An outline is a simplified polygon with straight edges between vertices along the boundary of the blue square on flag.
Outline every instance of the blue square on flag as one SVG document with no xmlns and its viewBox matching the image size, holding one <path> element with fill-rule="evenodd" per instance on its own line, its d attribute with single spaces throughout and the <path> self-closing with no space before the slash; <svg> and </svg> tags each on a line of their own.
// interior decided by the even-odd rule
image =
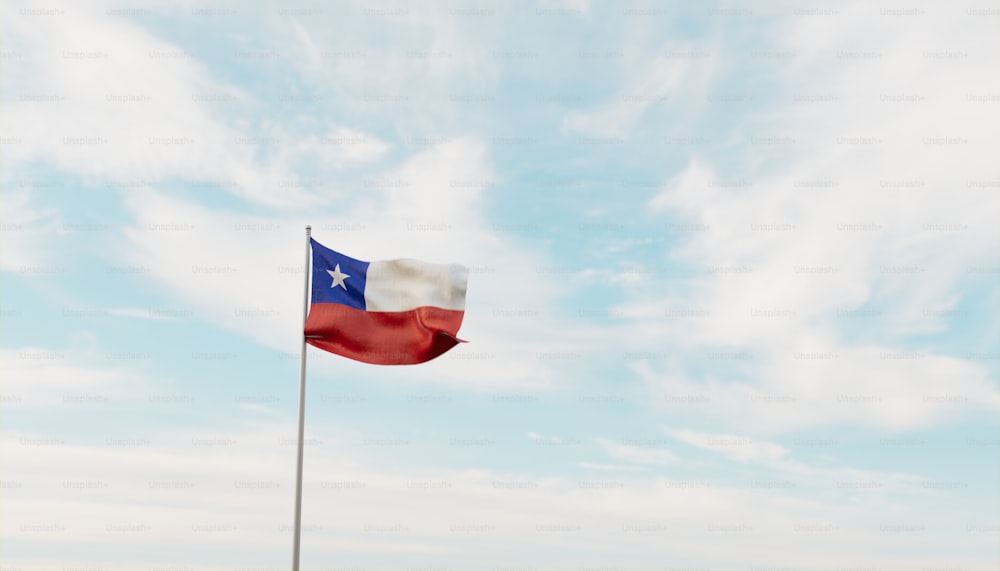
<svg viewBox="0 0 1000 571">
<path fill-rule="evenodd" d="M 369 262 L 361 261 L 339 253 L 320 244 L 315 239 L 311 239 L 313 259 L 312 303 L 332 303 L 344 305 L 365 311 L 366 307 L 364 292 Z"/>
</svg>

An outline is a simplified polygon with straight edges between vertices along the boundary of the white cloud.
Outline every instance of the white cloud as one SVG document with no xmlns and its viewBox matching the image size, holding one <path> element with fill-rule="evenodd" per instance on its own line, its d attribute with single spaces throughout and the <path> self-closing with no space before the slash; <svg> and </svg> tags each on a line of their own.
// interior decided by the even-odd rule
<svg viewBox="0 0 1000 571">
<path fill-rule="evenodd" d="M 664 449 L 638 446 L 629 444 L 615 442 L 607 439 L 598 439 L 597 443 L 604 451 L 609 456 L 615 460 L 624 461 L 636 464 L 647 465 L 666 465 L 674 462 L 678 459 L 671 451 Z"/>
<path fill-rule="evenodd" d="M 304 132 L 279 130 L 267 118 L 254 122 L 236 122 L 231 114 L 256 105 L 253 95 L 225 82 L 183 48 L 155 36 L 127 18 L 117 18 L 100 9 L 76 11 L 72 17 L 16 17 L 5 19 L 4 31 L 8 50 L 25 55 L 6 62 L 5 77 L 18 77 L 19 94 L 0 109 L 8 134 L 21 140 L 4 151 L 8 167 L 17 169 L 37 159 L 90 180 L 129 181 L 158 181 L 174 178 L 198 181 L 214 181 L 243 198 L 272 206 L 299 207 L 313 205 L 317 199 L 303 188 L 279 183 L 296 179 L 294 165 L 307 158 L 329 160 L 328 167 L 377 158 L 387 147 L 371 136 L 338 126 L 321 138 L 304 126 Z M 320 144 L 326 138 L 367 136 L 368 143 L 353 145 Z"/>
<path fill-rule="evenodd" d="M 738 379 L 726 379 L 722 372 L 699 378 L 679 370 L 661 370 L 650 362 L 638 363 L 632 368 L 647 384 L 651 403 L 664 414 L 679 415 L 688 420 L 711 418 L 727 426 L 769 433 L 779 433 L 830 426 L 859 426 L 895 432 L 929 427 L 937 424 L 987 418 L 1000 401 L 986 369 L 981 365 L 957 358 L 924 353 L 913 353 L 880 347 L 850 348 L 826 345 L 807 347 L 797 345 L 778 352 L 759 351 L 742 367 Z"/>
<path fill-rule="evenodd" d="M 132 308 L 114 308 L 108 310 L 108 314 L 116 316 L 159 321 L 176 321 L 177 317 L 159 314 L 148 309 Z"/>
<path fill-rule="evenodd" d="M 443 6 L 415 9 L 407 7 L 385 8 L 358 1 L 341 8 L 337 18 L 292 18 L 290 31 L 281 22 L 269 23 L 275 36 L 290 36 L 288 43 L 295 50 L 293 60 L 305 83 L 337 96 L 342 109 L 351 116 L 371 118 L 382 114 L 388 109 L 393 113 L 393 124 L 401 133 L 416 130 L 415 137 L 436 136 L 456 125 L 456 110 L 448 98 L 468 90 L 470 80 L 475 82 L 474 92 L 486 92 L 498 82 L 497 61 L 489 55 L 493 47 L 503 45 L 507 38 L 487 28 L 480 28 L 479 34 L 471 33 L 459 10 Z M 382 104 L 381 97 L 402 104 L 398 107 Z M 420 113 L 406 113 L 412 104 L 419 104 Z M 383 39 L 376 43 L 369 41 L 373 32 Z"/>
<path fill-rule="evenodd" d="M 919 485 L 929 480 L 915 474 L 868 470 L 864 469 L 826 465 L 815 465 L 792 458 L 790 450 L 777 443 L 741 435 L 712 433 L 686 429 L 676 429 L 663 426 L 662 430 L 664 434 L 697 448 L 711 452 L 729 461 L 744 465 L 744 469 L 750 473 L 756 474 L 759 481 L 773 483 L 792 489 L 822 490 L 829 496 L 834 489 L 844 495 L 854 494 L 859 489 L 876 490 L 875 496 L 867 499 L 874 502 L 884 502 L 894 498 L 908 498 L 912 501 L 920 500 L 928 489 Z M 695 482 L 696 485 L 709 486 L 708 482 Z M 762 477 L 759 472 L 760 468 L 765 470 Z"/>
<path fill-rule="evenodd" d="M 694 82 L 692 67 L 685 60 L 666 60 L 662 58 L 650 60 L 644 55 L 641 59 L 636 58 L 627 62 L 626 69 L 627 76 L 615 98 L 588 110 L 570 112 L 563 120 L 562 127 L 564 131 L 594 137 L 627 138 L 648 109 L 656 105 L 662 105 L 673 96 L 676 89 L 685 81 Z"/>
<path fill-rule="evenodd" d="M 0 270 L 12 272 L 21 271 L 29 273 L 33 271 L 44 271 L 43 266 L 49 263 L 52 258 L 51 252 L 46 249 L 45 236 L 50 236 L 58 232 L 58 215 L 50 209 L 39 207 L 33 204 L 30 193 L 23 190 L 13 190 L 0 193 L 0 201 L 4 205 L 0 212 L 0 232 L 2 232 L 2 255 L 0 255 Z"/>
<path fill-rule="evenodd" d="M 335 553 L 341 559 L 392 568 L 401 564 L 468 565 L 487 557 L 507 565 L 624 565 L 632 556 L 644 560 L 662 553 L 662 539 L 683 532 L 686 539 L 672 550 L 675 557 L 708 559 L 712 565 L 775 564 L 776 549 L 783 565 L 806 566 L 820 556 L 831 565 L 913 566 L 919 561 L 892 534 L 872 533 L 882 520 L 865 518 L 862 510 L 829 499 L 805 500 L 775 492 L 748 494 L 743 489 L 709 486 L 682 488 L 656 478 L 620 481 L 607 471 L 595 480 L 545 478 L 481 469 L 374 468 L 383 459 L 377 450 L 358 451 L 322 437 L 324 428 L 314 424 L 306 436 L 317 443 L 306 448 L 302 554 L 307 565 Z M 295 428 L 291 422 L 220 431 L 173 431 L 149 435 L 148 442 L 130 446 L 127 438 L 97 445 L 46 442 L 38 433 L 8 433 L 0 442 L 6 463 L 2 533 L 12 543 L 30 540 L 48 526 L 59 526 L 44 537 L 59 537 L 61 556 L 50 555 L 36 559 L 11 553 L 8 564 L 31 570 L 54 564 L 126 566 L 137 563 L 120 545 L 123 536 L 148 553 L 182 543 L 212 545 L 231 554 L 228 564 L 283 565 L 289 548 L 294 446 L 288 444 Z M 963 532 L 938 535 L 949 546 L 918 555 L 923 565 L 958 561 L 977 570 L 987 562 L 973 555 L 956 556 L 976 540 Z M 174 555 L 173 564 L 212 568 L 205 555 L 191 549 Z M 902 502 L 889 498 L 883 509 L 896 512 L 885 521 L 913 516 Z M 838 533 L 801 533 L 795 526 L 821 525 Z M 511 553 L 511 542 L 530 546 Z M 856 549 L 841 549 L 849 541 Z M 617 549 L 605 550 L 610 540 Z M 717 551 L 721 540 L 728 549 Z"/>
<path fill-rule="evenodd" d="M 333 124 L 319 134 L 309 133 L 312 129 L 303 125 L 290 128 L 274 127 L 275 137 L 282 142 L 279 148 L 271 158 L 276 164 L 288 165 L 289 167 L 302 166 L 304 170 L 312 171 L 319 165 L 319 176 L 323 178 L 323 184 L 336 183 L 336 178 L 331 174 L 377 161 L 387 153 L 392 146 L 367 132 Z M 281 188 L 286 189 L 297 185 L 281 184 Z M 296 181 L 303 187 L 308 186 L 301 181 Z M 320 186 L 317 180 L 314 186 Z"/>
<path fill-rule="evenodd" d="M 589 0 L 539 0 L 536 4 L 537 13 L 546 14 L 554 14 L 560 16 L 578 16 L 590 20 L 591 6 Z"/>
<path fill-rule="evenodd" d="M 867 5 L 838 6 L 839 18 L 790 17 L 776 21 L 775 51 L 794 54 L 788 65 L 760 66 L 773 90 L 773 104 L 745 115 L 725 136 L 743 157 L 733 163 L 696 155 L 649 203 L 651 209 L 694 229 L 667 252 L 668 259 L 695 275 L 685 287 L 663 292 L 647 287 L 616 309 L 630 318 L 642 350 L 670 353 L 671 358 L 636 366 L 658 398 L 697 393 L 711 399 L 711 406 L 693 407 L 728 426 L 781 432 L 827 425 L 869 426 L 885 430 L 907 430 L 967 419 L 995 410 L 999 394 L 984 365 L 914 337 L 935 331 L 974 335 L 975 316 L 951 319 L 968 293 L 969 268 L 995 264 L 998 230 L 994 220 L 998 197 L 966 182 L 995 180 L 997 108 L 969 102 L 966 95 L 990 92 L 983 79 L 996 64 L 996 53 L 983 51 L 975 35 L 958 32 L 969 19 L 960 9 L 933 18 L 913 18 L 912 26 L 885 28 Z M 969 55 L 953 66 L 932 57 L 937 44 Z"/>
<path fill-rule="evenodd" d="M 674 429 L 664 428 L 665 433 L 685 443 L 707 450 L 721 454 L 731 459 L 743 462 L 775 462 L 784 458 L 789 455 L 789 451 L 780 445 L 773 443 L 730 434 L 710 434 L 684 429 Z"/>
<path fill-rule="evenodd" d="M 587 462 L 581 462 L 577 465 L 584 469 L 591 470 L 615 472 L 629 472 L 642 471 L 644 467 L 631 465 L 610 464 Z"/>
<path fill-rule="evenodd" d="M 271 408 L 264 405 L 258 404 L 242 404 L 237 406 L 238 409 L 248 412 L 272 415 L 280 415 L 281 413 Z"/>
<path fill-rule="evenodd" d="M 104 407 L 139 402 L 150 382 L 134 367 L 113 364 L 124 359 L 135 358 L 136 354 L 107 351 L 102 353 L 91 347 L 72 347 L 64 349 L 26 346 L 14 349 L 0 349 L 0 361 L 3 373 L 3 403 L 17 409 L 63 409 L 82 405 Z"/>
<path fill-rule="evenodd" d="M 579 442 L 574 439 L 567 439 L 554 436 L 550 437 L 546 437 L 540 434 L 534 432 L 530 432 L 526 434 L 530 440 L 537 444 L 546 445 L 569 445 L 578 444 Z"/>
</svg>

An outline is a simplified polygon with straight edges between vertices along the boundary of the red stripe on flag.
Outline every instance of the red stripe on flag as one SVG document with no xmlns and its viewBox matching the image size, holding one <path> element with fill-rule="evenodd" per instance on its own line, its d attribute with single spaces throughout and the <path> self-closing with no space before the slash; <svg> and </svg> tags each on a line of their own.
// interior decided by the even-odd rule
<svg viewBox="0 0 1000 571">
<path fill-rule="evenodd" d="M 362 362 L 386 365 L 417 364 L 431 360 L 449 350 L 461 341 L 456 336 L 464 316 L 464 311 L 426 307 L 400 312 L 370 312 L 338 304 L 317 303 L 311 305 L 305 325 L 306 341 L 317 348 Z"/>
</svg>

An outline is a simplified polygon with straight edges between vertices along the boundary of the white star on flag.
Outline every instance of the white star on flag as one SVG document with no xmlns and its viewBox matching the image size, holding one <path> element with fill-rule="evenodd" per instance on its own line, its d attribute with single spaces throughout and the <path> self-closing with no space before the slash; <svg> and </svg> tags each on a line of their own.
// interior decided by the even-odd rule
<svg viewBox="0 0 1000 571">
<path fill-rule="evenodd" d="M 340 286 L 346 291 L 346 286 L 344 280 L 350 277 L 350 276 L 341 272 L 339 264 L 337 264 L 333 270 L 325 270 L 330 274 L 333 279 L 332 283 L 331 288 L 335 287 Z"/>
</svg>

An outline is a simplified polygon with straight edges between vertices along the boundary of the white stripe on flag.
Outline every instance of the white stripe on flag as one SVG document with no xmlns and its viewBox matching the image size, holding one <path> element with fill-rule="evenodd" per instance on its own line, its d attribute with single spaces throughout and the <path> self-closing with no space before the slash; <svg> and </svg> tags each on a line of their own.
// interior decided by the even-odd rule
<svg viewBox="0 0 1000 571">
<path fill-rule="evenodd" d="M 365 300 L 367 310 L 385 312 L 406 311 L 425 306 L 464 311 L 468 272 L 468 268 L 455 264 L 433 264 L 411 259 L 401 259 L 371 262 L 366 275 Z"/>
</svg>

